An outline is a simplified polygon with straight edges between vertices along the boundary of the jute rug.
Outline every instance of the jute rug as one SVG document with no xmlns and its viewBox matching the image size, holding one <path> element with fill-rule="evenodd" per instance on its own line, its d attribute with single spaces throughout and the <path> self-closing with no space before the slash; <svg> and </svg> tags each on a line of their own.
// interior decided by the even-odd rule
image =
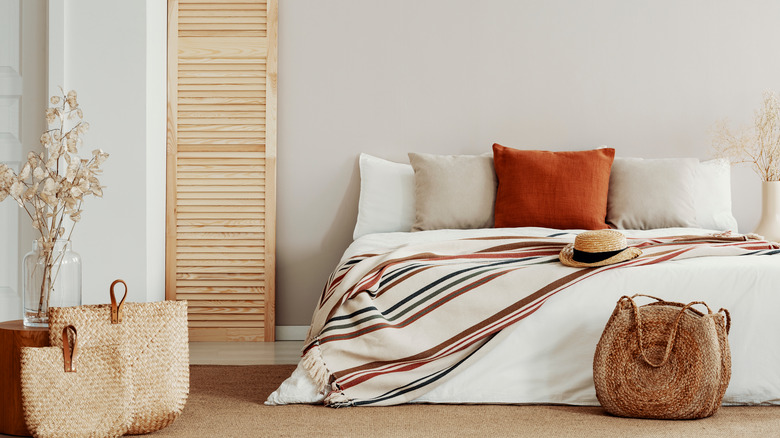
<svg viewBox="0 0 780 438">
<path fill-rule="evenodd" d="M 160 437 L 417 437 L 600 437 L 780 437 L 780 407 L 724 407 L 714 416 L 706 419 L 689 421 L 667 421 L 614 418 L 597 407 L 483 405 L 412 405 L 334 409 L 318 406 L 300 405 L 271 407 L 262 405 L 266 398 L 293 371 L 294 365 L 279 366 L 191 366 L 191 395 L 183 413 L 170 427 L 149 436 Z"/>
</svg>

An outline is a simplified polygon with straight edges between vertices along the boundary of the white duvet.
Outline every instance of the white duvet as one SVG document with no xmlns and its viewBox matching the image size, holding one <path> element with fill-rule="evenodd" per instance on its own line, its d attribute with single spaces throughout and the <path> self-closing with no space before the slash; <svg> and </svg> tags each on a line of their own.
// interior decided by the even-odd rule
<svg viewBox="0 0 780 438">
<path fill-rule="evenodd" d="M 592 375 L 593 354 L 604 327 L 620 296 L 642 293 L 677 302 L 705 301 L 714 311 L 722 307 L 731 311 L 732 327 L 729 336 L 732 360 L 732 377 L 723 402 L 727 404 L 780 404 L 780 256 L 757 256 L 753 257 L 707 257 L 664 262 L 654 265 L 613 270 L 588 278 L 551 297 L 537 312 L 498 334 L 491 343 L 492 347 L 470 366 L 419 398 L 414 402 L 449 403 L 553 403 L 583 405 L 598 405 Z M 408 233 L 369 234 L 358 239 L 346 250 L 342 260 L 361 253 L 385 252 L 406 244 L 481 236 L 546 236 L 562 231 L 540 228 L 514 228 L 510 229 L 443 230 Z M 324 399 L 301 365 L 268 399 L 267 404 L 316 403 Z M 629 237 L 655 237 L 713 233 L 706 229 L 672 228 L 646 231 L 622 231 Z"/>
</svg>

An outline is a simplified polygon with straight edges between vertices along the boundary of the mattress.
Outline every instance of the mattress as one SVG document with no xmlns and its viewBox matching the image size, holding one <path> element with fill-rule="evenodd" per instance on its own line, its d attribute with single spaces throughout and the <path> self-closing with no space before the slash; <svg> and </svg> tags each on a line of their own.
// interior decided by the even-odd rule
<svg viewBox="0 0 780 438">
<path fill-rule="evenodd" d="M 618 299 L 623 295 L 646 294 L 676 302 L 705 301 L 712 309 L 725 308 L 731 312 L 732 328 L 729 336 L 732 358 L 732 377 L 724 399 L 725 404 L 780 404 L 780 344 L 776 336 L 780 331 L 780 320 L 775 313 L 780 304 L 780 257 L 706 257 L 670 261 L 648 266 L 613 270 L 588 278 L 551 297 L 535 313 L 500 332 L 481 353 L 451 377 L 418 398 L 413 402 L 448 403 L 545 403 L 583 405 L 598 405 L 592 375 L 593 354 L 604 327 Z M 509 229 L 440 230 L 410 233 L 367 234 L 353 242 L 343 255 L 342 261 L 358 254 L 386 252 L 405 245 L 486 236 L 548 236 L 559 233 L 572 239 L 578 230 L 554 230 L 542 228 L 513 228 Z M 269 398 L 266 404 L 315 403 L 324 398 L 301 365 Z M 711 234 L 711 230 L 674 228 L 643 231 L 623 231 L 630 238 L 643 238 Z"/>
</svg>

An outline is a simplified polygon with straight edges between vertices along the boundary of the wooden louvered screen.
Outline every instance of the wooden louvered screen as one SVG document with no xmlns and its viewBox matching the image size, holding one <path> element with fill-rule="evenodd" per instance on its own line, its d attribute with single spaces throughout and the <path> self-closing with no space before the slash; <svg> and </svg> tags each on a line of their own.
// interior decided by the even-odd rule
<svg viewBox="0 0 780 438">
<path fill-rule="evenodd" d="M 276 104 L 277 0 L 168 0 L 168 129 L 166 271 L 166 299 L 189 300 L 190 339 L 194 341 L 274 341 Z"/>
</svg>

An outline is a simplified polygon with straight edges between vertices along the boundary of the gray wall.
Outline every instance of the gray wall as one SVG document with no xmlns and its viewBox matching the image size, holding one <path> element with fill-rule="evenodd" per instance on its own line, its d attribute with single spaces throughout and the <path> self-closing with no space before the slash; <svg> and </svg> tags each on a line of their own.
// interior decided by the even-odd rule
<svg viewBox="0 0 780 438">
<path fill-rule="evenodd" d="M 477 154 L 489 151 L 493 141 L 514 147 L 566 150 L 608 145 L 616 148 L 618 157 L 710 157 L 711 129 L 716 120 L 727 117 L 734 123 L 748 123 L 764 89 L 780 90 L 780 1 L 659 0 L 655 1 L 600 0 L 596 1 L 438 0 L 280 0 L 279 83 L 277 325 L 307 325 L 324 281 L 349 243 L 356 218 L 359 178 L 356 159 L 361 151 L 403 162 L 408 151 L 448 154 Z M 756 226 L 760 208 L 760 180 L 747 168 L 734 168 L 734 210 L 743 232 Z"/>
</svg>

